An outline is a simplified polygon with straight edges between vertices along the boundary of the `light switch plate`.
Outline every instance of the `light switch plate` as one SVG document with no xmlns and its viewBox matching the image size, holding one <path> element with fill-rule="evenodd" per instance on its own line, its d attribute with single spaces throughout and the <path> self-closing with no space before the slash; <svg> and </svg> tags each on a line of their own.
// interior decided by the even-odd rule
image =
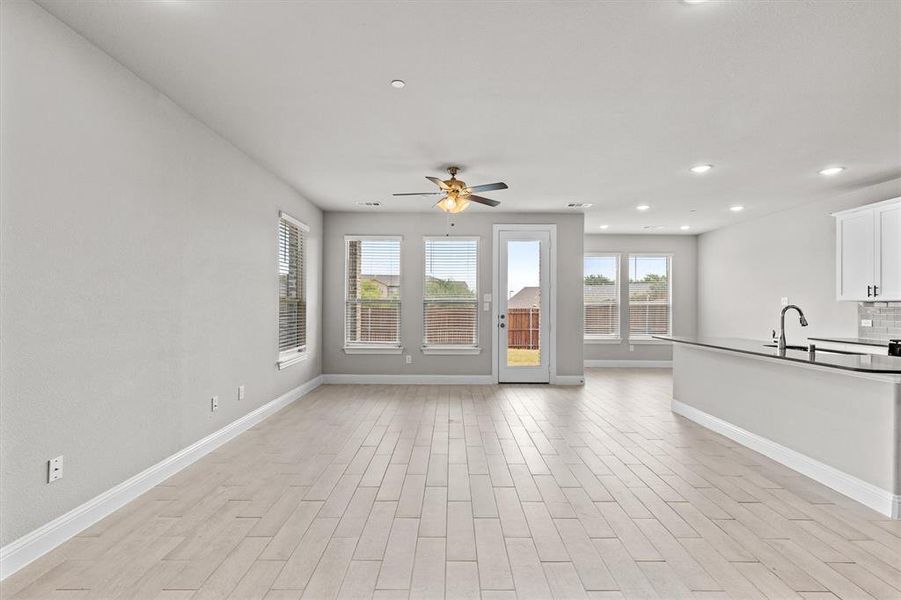
<svg viewBox="0 0 901 600">
<path fill-rule="evenodd" d="M 789 298 L 787 297 L 781 297 L 781 306 L 784 307 L 789 305 Z"/>
<path fill-rule="evenodd" d="M 245 398 L 245 387 L 244 385 L 240 385 L 239 387 L 238 385 L 238 400 L 244 400 Z"/>
<path fill-rule="evenodd" d="M 218 396 L 212 396 L 211 401 L 211 411 L 215 411 L 218 409 L 219 405 Z"/>
<path fill-rule="evenodd" d="M 861 319 L 860 324 L 861 327 L 872 327 L 873 323 L 871 319 Z"/>
</svg>

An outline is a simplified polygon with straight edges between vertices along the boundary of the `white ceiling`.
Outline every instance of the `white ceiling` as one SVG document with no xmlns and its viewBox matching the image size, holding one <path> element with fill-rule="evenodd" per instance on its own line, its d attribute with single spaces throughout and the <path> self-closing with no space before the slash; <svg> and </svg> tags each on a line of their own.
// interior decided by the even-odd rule
<svg viewBox="0 0 901 600">
<path fill-rule="evenodd" d="M 690 6 L 678 0 L 596 2 L 465 2 L 117 1 L 40 1 L 43 6 L 327 210 L 360 210 L 359 201 L 382 201 L 385 211 L 432 210 L 427 198 L 392 199 L 391 192 L 431 191 L 424 175 L 442 175 L 442 167 L 458 163 L 468 184 L 505 180 L 511 189 L 484 195 L 503 201 L 500 211 L 559 211 L 573 201 L 594 203 L 586 212 L 586 232 L 609 223 L 608 233 L 641 232 L 644 225 L 664 226 L 655 233 L 679 233 L 679 225 L 690 224 L 695 233 L 819 199 L 901 175 L 901 2 L 890 0 L 810 2 L 722 1 Z M 845 173 L 828 179 L 817 174 L 820 167 L 846 165 Z M 705 176 L 687 172 L 697 162 L 717 165 Z M 400 91 L 388 84 L 395 77 L 407 81 Z M 633 209 L 642 202 L 653 206 L 646 214 Z M 734 203 L 747 207 L 741 214 L 727 210 Z"/>
</svg>

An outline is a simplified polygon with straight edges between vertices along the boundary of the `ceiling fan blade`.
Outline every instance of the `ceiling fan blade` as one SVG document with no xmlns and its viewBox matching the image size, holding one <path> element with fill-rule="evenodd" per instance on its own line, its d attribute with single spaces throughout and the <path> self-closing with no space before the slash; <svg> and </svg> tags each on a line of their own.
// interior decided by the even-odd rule
<svg viewBox="0 0 901 600">
<path fill-rule="evenodd" d="M 436 177 L 426 176 L 426 180 L 427 179 L 431 181 L 437 185 L 443 190 L 448 190 L 451 188 L 440 179 Z"/>
<path fill-rule="evenodd" d="M 439 195 L 444 192 L 424 192 L 422 193 L 399 193 L 391 194 L 394 196 L 418 196 Z"/>
<path fill-rule="evenodd" d="M 501 202 L 494 200 L 475 195 L 469 195 L 467 198 L 468 200 L 479 203 L 489 206 L 494 207 L 498 206 Z"/>
<path fill-rule="evenodd" d="M 469 187 L 467 191 L 474 192 L 482 192 L 495 190 L 508 189 L 508 185 L 502 182 L 498 182 L 496 183 L 486 184 L 473 186 Z"/>
</svg>

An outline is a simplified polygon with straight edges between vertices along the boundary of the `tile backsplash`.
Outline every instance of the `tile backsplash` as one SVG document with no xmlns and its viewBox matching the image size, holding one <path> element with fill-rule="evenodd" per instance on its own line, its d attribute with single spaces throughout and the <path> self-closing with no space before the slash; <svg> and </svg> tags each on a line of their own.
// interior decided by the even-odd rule
<svg viewBox="0 0 901 600">
<path fill-rule="evenodd" d="M 901 338 L 901 302 L 863 302 L 858 304 L 858 337 L 863 338 L 882 340 L 896 339 Z M 872 327 L 863 327 L 859 324 L 861 319 L 867 319 L 872 320 Z"/>
</svg>

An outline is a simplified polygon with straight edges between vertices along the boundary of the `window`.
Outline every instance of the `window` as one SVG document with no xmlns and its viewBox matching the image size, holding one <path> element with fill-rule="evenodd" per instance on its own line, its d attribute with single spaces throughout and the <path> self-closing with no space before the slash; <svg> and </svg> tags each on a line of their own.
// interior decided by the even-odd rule
<svg viewBox="0 0 901 600">
<path fill-rule="evenodd" d="M 648 338 L 653 335 L 668 335 L 672 333 L 671 280 L 671 257 L 667 255 L 634 255 L 629 257 L 629 338 Z"/>
<path fill-rule="evenodd" d="M 475 348 L 478 344 L 478 303 L 477 286 L 478 264 L 478 238 L 456 237 L 424 238 L 425 265 L 423 301 L 423 349 L 442 347 Z"/>
<path fill-rule="evenodd" d="M 620 338 L 619 296 L 619 255 L 592 254 L 584 257 L 583 283 L 584 321 L 584 336 L 586 340 L 615 340 Z"/>
<path fill-rule="evenodd" d="M 306 357 L 306 318 L 307 312 L 305 274 L 305 238 L 309 229 L 306 225 L 284 213 L 280 213 L 278 253 L 279 293 L 278 345 L 279 355 L 278 365 L 280 369 Z"/>
<path fill-rule="evenodd" d="M 400 268 L 401 237 L 350 237 L 345 238 L 346 254 L 345 333 L 345 349 L 357 348 L 378 350 L 393 349 L 400 351 L 400 287 L 401 283 Z"/>
</svg>

